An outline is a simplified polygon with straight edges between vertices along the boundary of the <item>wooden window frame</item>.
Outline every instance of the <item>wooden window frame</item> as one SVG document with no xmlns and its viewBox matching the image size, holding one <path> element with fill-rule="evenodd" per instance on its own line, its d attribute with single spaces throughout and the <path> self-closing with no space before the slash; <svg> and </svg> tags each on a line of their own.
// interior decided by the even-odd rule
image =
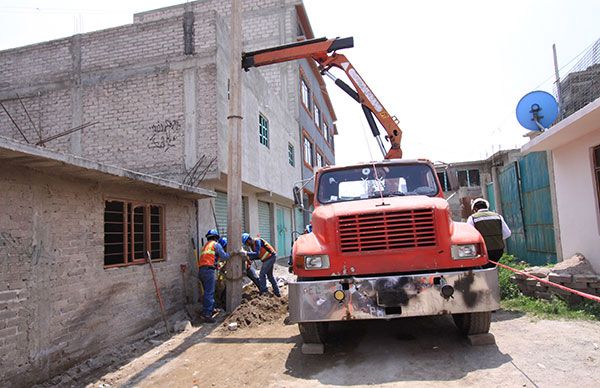
<svg viewBox="0 0 600 388">
<path fill-rule="evenodd" d="M 321 130 L 322 122 L 322 115 L 321 110 L 319 106 L 316 102 L 313 101 L 313 121 L 316 127 L 318 132 L 322 134 L 322 128 Z"/>
<path fill-rule="evenodd" d="M 124 267 L 135 265 L 139 265 L 147 263 L 145 257 L 140 259 L 132 259 L 128 261 L 131 252 L 134 252 L 135 240 L 135 224 L 132 219 L 135 216 L 134 209 L 141 206 L 147 209 L 145 213 L 143 222 L 145 242 L 144 251 L 152 251 L 151 246 L 151 227 L 146 227 L 151 225 L 151 218 L 150 206 L 161 208 L 160 217 L 160 241 L 161 245 L 160 252 L 160 257 L 152 257 L 152 261 L 157 262 L 166 261 L 166 205 L 163 203 L 150 202 L 114 197 L 103 197 L 106 209 L 106 202 L 120 202 L 124 204 L 124 209 L 123 213 L 124 217 L 123 238 L 124 252 L 123 263 L 104 265 L 104 269 Z M 130 243 L 127 238 L 129 223 L 132 225 L 131 233 L 132 238 Z M 127 205 L 131 205 L 131 218 L 127 220 Z M 106 221 L 102 222 L 104 226 Z"/>
<path fill-rule="evenodd" d="M 303 161 L 304 165 L 312 171 L 314 165 L 311 164 L 315 162 L 314 154 L 315 148 L 314 142 L 310 136 L 308 135 L 307 131 L 303 129 L 302 133 L 303 133 L 302 149 Z M 309 140 L 308 141 L 311 145 L 311 161 L 310 165 L 306 160 L 305 155 L 306 157 L 304 146 L 305 140 Z"/>
<path fill-rule="evenodd" d="M 321 168 L 325 167 L 325 159 L 322 154 L 318 150 L 315 155 L 315 165 L 317 168 Z M 320 157 L 321 164 L 319 167 L 319 159 Z"/>
<path fill-rule="evenodd" d="M 302 71 L 300 71 L 300 89 L 301 103 L 307 112 L 312 118 L 311 109 L 311 89 Z M 307 104 L 304 103 L 303 94 L 303 85 L 306 86 L 307 94 Z"/>
<path fill-rule="evenodd" d="M 295 148 L 293 144 L 288 142 L 288 163 L 293 167 L 295 167 Z"/>
<path fill-rule="evenodd" d="M 263 113 L 259 112 L 259 143 L 269 149 L 270 147 L 269 125 L 269 121 L 265 115 Z M 266 125 L 263 125 L 263 122 L 260 120 L 263 119 Z M 266 144 L 263 142 L 263 138 L 265 138 Z M 266 136 L 264 133 L 262 132 L 266 132 Z"/>
<path fill-rule="evenodd" d="M 325 142 L 329 145 L 330 128 L 327 122 L 327 120 L 322 120 L 322 128 L 323 136 L 325 140 Z"/>
</svg>

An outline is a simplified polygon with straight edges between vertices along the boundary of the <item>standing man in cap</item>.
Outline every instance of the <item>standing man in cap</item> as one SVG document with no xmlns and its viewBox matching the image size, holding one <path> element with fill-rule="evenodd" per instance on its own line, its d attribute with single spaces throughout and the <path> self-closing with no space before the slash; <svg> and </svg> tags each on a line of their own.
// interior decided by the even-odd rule
<svg viewBox="0 0 600 388">
<path fill-rule="evenodd" d="M 489 259 L 496 261 L 502 257 L 505 246 L 505 240 L 511 236 L 511 231 L 501 215 L 489 210 L 489 202 L 482 198 L 473 199 L 471 206 L 474 213 L 467 219 L 467 223 L 475 227 L 480 233 L 484 239 Z"/>
</svg>

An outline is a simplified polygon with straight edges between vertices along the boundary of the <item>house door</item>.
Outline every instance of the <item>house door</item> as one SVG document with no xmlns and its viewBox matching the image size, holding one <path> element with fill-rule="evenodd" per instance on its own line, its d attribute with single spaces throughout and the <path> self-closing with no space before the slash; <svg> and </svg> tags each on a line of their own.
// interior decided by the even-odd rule
<svg viewBox="0 0 600 388">
<path fill-rule="evenodd" d="M 291 213 L 291 209 L 285 207 L 277 206 L 277 249 L 279 257 L 286 257 L 291 255 L 291 234 L 292 230 Z"/>
<path fill-rule="evenodd" d="M 540 265 L 556 262 L 556 253 L 554 235 L 554 230 L 547 163 L 545 152 L 537 152 L 529 154 L 504 168 L 499 175 L 500 190 L 503 215 L 512 232 L 512 236 L 507 241 L 507 252 L 531 264 Z"/>
</svg>

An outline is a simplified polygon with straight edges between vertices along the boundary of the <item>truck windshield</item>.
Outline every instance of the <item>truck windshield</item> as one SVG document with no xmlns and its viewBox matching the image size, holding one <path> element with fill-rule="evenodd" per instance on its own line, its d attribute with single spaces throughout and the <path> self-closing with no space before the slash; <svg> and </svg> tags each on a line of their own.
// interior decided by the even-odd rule
<svg viewBox="0 0 600 388">
<path fill-rule="evenodd" d="M 382 165 L 366 165 L 340 170 L 328 171 L 321 174 L 318 187 L 318 201 L 323 204 L 381 197 L 419 195 L 436 196 L 439 191 L 434 173 L 428 164 L 418 164 Z"/>
</svg>

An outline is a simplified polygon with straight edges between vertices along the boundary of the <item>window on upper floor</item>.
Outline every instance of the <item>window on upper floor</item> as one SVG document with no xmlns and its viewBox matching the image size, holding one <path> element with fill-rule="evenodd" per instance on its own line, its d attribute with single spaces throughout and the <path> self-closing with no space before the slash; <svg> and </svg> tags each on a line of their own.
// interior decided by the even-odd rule
<svg viewBox="0 0 600 388">
<path fill-rule="evenodd" d="M 324 119 L 323 124 L 323 135 L 326 141 L 329 142 L 330 142 L 330 132 L 329 127 L 326 121 Z"/>
<path fill-rule="evenodd" d="M 306 164 L 311 167 L 314 165 L 313 160 L 313 145 L 311 141 L 305 136 L 304 138 L 303 147 L 304 160 L 305 164 Z"/>
<path fill-rule="evenodd" d="M 593 148 L 593 160 L 594 172 L 596 184 L 596 192 L 597 200 L 600 207 L 600 145 L 599 145 Z"/>
<path fill-rule="evenodd" d="M 320 110 L 316 103 L 314 103 L 313 106 L 314 107 L 313 114 L 314 121 L 317 128 L 320 132 L 321 126 L 321 115 Z"/>
<path fill-rule="evenodd" d="M 269 123 L 265 116 L 264 115 L 259 113 L 259 139 L 260 143 L 269 148 Z"/>
<path fill-rule="evenodd" d="M 323 160 L 323 156 L 318 152 L 317 151 L 316 158 L 316 165 L 319 169 L 320 168 L 324 166 Z"/>
<path fill-rule="evenodd" d="M 295 166 L 295 154 L 294 145 L 293 145 L 290 143 L 288 143 L 288 160 L 289 164 L 293 167 Z"/>
<path fill-rule="evenodd" d="M 302 77 L 301 79 L 301 93 L 302 103 L 310 113 L 310 90 L 306 82 Z"/>
<path fill-rule="evenodd" d="M 115 200 L 106 200 L 104 214 L 104 267 L 132 265 L 145 263 L 146 251 L 150 252 L 152 260 L 165 260 L 165 243 L 164 206 L 153 204 Z"/>
<path fill-rule="evenodd" d="M 467 187 L 480 186 L 480 174 L 478 169 L 470 169 L 468 170 L 461 170 L 457 171 L 458 182 L 460 187 Z"/>
</svg>

